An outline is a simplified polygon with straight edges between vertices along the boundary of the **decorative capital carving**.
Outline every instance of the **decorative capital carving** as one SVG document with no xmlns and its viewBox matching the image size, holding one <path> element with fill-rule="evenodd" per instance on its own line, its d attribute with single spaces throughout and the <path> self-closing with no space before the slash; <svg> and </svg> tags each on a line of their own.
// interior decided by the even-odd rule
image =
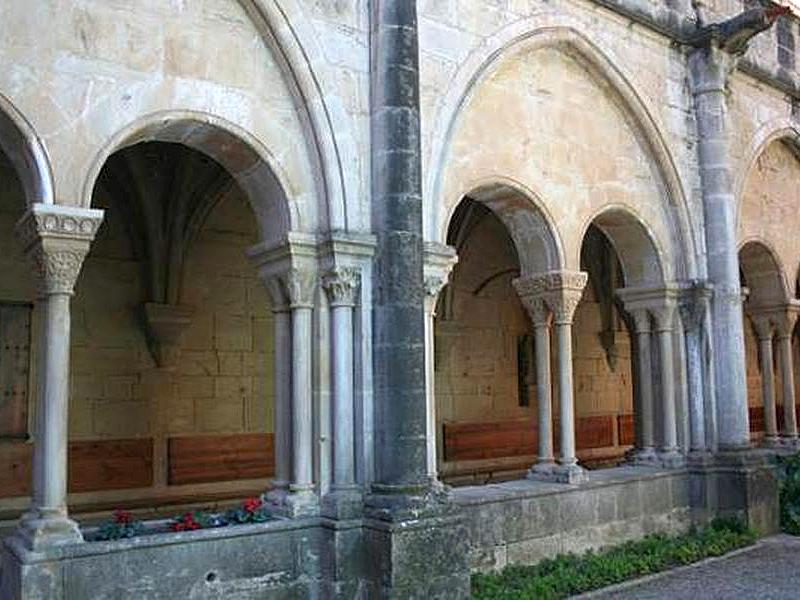
<svg viewBox="0 0 800 600">
<path fill-rule="evenodd" d="M 550 310 L 543 296 L 526 296 L 521 298 L 521 302 L 526 309 L 535 327 L 541 327 L 549 325 Z"/>
<path fill-rule="evenodd" d="M 775 325 L 777 337 L 779 338 L 786 338 L 791 337 L 794 327 L 798 317 L 798 306 L 793 303 L 783 307 L 782 307 L 774 312 L 773 321 Z"/>
<path fill-rule="evenodd" d="M 667 300 L 662 305 L 653 307 L 650 309 L 655 323 L 655 328 L 657 332 L 671 331 L 674 327 L 674 321 L 676 306 L 674 302 Z"/>
<path fill-rule="evenodd" d="M 273 313 L 287 312 L 289 309 L 289 303 L 283 283 L 279 275 L 267 275 L 262 277 L 263 283 L 270 297 L 271 309 Z"/>
<path fill-rule="evenodd" d="M 34 204 L 16 225 L 15 233 L 26 253 L 33 263 L 38 277 L 38 289 L 40 297 L 55 294 L 72 294 L 84 260 L 89 251 L 90 245 L 102 223 L 103 211 L 56 205 Z"/>
<path fill-rule="evenodd" d="M 316 286 L 316 275 L 311 269 L 305 269 L 291 268 L 280 276 L 291 308 L 313 308 L 314 302 L 314 294 Z"/>
<path fill-rule="evenodd" d="M 679 309 L 685 331 L 696 331 L 701 327 L 705 318 L 708 304 L 713 292 L 712 288 L 707 282 L 701 281 L 695 281 L 681 296 L 679 302 Z"/>
<path fill-rule="evenodd" d="M 581 298 L 589 276 L 584 272 L 562 271 L 552 271 L 529 277 L 521 277 L 514 280 L 512 284 L 528 310 L 534 323 L 541 322 L 536 320 L 541 316 L 540 312 L 531 312 L 531 310 L 540 311 L 537 300 L 542 299 L 553 313 L 555 323 L 571 323 L 574 313 Z"/>
<path fill-rule="evenodd" d="M 651 331 L 651 318 L 649 310 L 645 308 L 636 308 L 628 311 L 633 320 L 635 329 L 637 334 L 649 334 Z"/>
<path fill-rule="evenodd" d="M 331 306 L 355 306 L 357 302 L 358 293 L 360 286 L 360 273 L 359 269 L 352 267 L 338 267 L 333 269 L 324 276 L 322 280 L 322 284 L 327 293 Z"/>
<path fill-rule="evenodd" d="M 753 325 L 757 336 L 760 341 L 769 340 L 771 341 L 773 337 L 773 325 L 769 315 L 762 313 L 752 313 L 749 315 Z"/>
</svg>

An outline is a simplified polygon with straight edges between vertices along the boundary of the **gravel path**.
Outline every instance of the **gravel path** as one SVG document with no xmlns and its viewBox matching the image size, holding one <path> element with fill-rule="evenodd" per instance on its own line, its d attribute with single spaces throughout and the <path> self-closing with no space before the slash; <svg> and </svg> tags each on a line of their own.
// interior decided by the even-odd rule
<svg viewBox="0 0 800 600">
<path fill-rule="evenodd" d="M 736 552 L 724 557 L 709 560 L 654 576 L 608 588 L 578 597 L 584 599 L 662 600 L 671 599 L 709 600 L 752 599 L 763 600 L 800 598 L 800 538 L 783 535 L 763 539 L 754 547 Z"/>
</svg>

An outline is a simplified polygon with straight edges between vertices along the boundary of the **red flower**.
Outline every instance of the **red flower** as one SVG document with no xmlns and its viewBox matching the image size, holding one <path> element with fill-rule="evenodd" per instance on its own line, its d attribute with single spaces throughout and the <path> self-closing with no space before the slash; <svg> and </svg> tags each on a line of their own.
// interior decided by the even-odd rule
<svg viewBox="0 0 800 600">
<path fill-rule="evenodd" d="M 173 532 L 185 531 L 201 529 L 202 525 L 196 521 L 193 513 L 189 512 L 183 515 L 179 521 L 172 523 L 170 527 Z"/>
<path fill-rule="evenodd" d="M 133 522 L 134 518 L 131 512 L 121 509 L 117 509 L 114 513 L 114 519 L 116 523 L 121 524 L 129 524 Z"/>
<path fill-rule="evenodd" d="M 243 508 L 247 513 L 252 514 L 256 512 L 263 506 L 263 502 L 260 498 L 254 497 L 255 498 L 250 498 L 244 501 L 242 505 Z"/>
</svg>

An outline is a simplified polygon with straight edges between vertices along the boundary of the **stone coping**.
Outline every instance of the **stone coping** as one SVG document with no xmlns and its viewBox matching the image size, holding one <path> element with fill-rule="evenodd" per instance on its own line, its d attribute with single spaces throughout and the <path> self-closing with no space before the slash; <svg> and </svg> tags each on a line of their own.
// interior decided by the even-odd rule
<svg viewBox="0 0 800 600">
<path fill-rule="evenodd" d="M 56 546 L 40 551 L 32 551 L 24 547 L 21 542 L 12 535 L 3 540 L 5 547 L 26 564 L 59 560 L 75 559 L 112 553 L 123 552 L 139 549 L 227 539 L 276 533 L 327 526 L 326 519 L 315 517 L 304 519 L 294 519 L 278 518 L 263 523 L 241 524 L 182 532 L 161 532 L 150 534 L 145 534 L 130 538 L 106 541 L 92 541 Z M 360 521 L 349 525 L 354 526 L 361 526 Z M 344 523 L 337 523 L 340 529 Z"/>
<path fill-rule="evenodd" d="M 573 493 L 639 481 L 646 481 L 661 478 L 688 475 L 688 468 L 668 469 L 658 467 L 636 466 L 625 466 L 586 472 L 588 481 L 577 484 L 555 483 L 529 479 L 522 479 L 478 486 L 470 486 L 455 488 L 452 492 L 454 502 L 459 505 L 467 506 Z"/>
</svg>

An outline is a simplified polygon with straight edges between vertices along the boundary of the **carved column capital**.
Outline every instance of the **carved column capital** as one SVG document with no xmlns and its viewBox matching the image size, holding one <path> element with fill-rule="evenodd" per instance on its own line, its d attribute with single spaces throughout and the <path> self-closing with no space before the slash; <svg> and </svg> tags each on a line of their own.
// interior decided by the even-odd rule
<svg viewBox="0 0 800 600">
<path fill-rule="evenodd" d="M 339 306 L 349 306 L 351 307 L 356 305 L 360 286 L 360 270 L 354 267 L 337 267 L 326 273 L 322 280 L 322 285 L 327 294 L 332 307 Z"/>
<path fill-rule="evenodd" d="M 768 314 L 762 313 L 749 313 L 750 318 L 756 332 L 757 337 L 760 341 L 769 340 L 771 341 L 773 337 L 773 324 L 771 319 Z"/>
<path fill-rule="evenodd" d="M 102 222 L 103 211 L 56 205 L 34 204 L 15 226 L 15 233 L 36 270 L 39 297 L 55 294 L 72 294 L 84 260 L 89 251 L 92 242 Z"/>
<path fill-rule="evenodd" d="M 660 332 L 671 331 L 674 327 L 674 320 L 676 308 L 676 304 L 668 298 L 664 303 L 658 306 L 655 306 L 650 309 L 655 323 L 655 331 Z"/>
<path fill-rule="evenodd" d="M 790 338 L 797 320 L 799 308 L 795 301 L 785 306 L 777 309 L 771 314 L 776 331 L 776 335 L 778 339 L 786 338 Z"/>
<path fill-rule="evenodd" d="M 316 274 L 310 269 L 292 268 L 280 275 L 281 281 L 291 308 L 313 308 L 314 304 L 314 294 L 316 287 Z"/>
<path fill-rule="evenodd" d="M 633 320 L 635 329 L 637 334 L 647 334 L 651 332 L 651 318 L 650 311 L 645 308 L 637 308 L 628 310 Z"/>
<path fill-rule="evenodd" d="M 589 276 L 584 272 L 562 271 L 552 271 L 528 277 L 520 277 L 512 281 L 514 287 L 535 324 L 544 322 L 547 317 L 547 308 L 552 311 L 555 323 L 571 323 Z"/>
<path fill-rule="evenodd" d="M 703 281 L 698 281 L 693 283 L 691 287 L 683 292 L 679 300 L 678 306 L 681 316 L 685 331 L 696 331 L 700 329 L 704 321 L 710 299 L 713 293 L 713 289 L 711 285 Z"/>
</svg>

